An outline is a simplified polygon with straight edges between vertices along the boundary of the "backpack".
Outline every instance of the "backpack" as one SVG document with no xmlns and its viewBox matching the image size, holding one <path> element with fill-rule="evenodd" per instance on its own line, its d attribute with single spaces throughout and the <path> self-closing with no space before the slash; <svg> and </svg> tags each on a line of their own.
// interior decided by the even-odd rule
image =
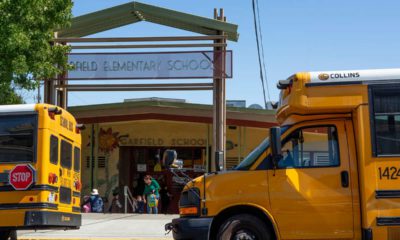
<svg viewBox="0 0 400 240">
<path fill-rule="evenodd" d="M 93 200 L 91 204 L 91 211 L 94 212 L 100 213 L 103 212 L 103 202 L 101 198 L 102 197 L 96 196 Z"/>
<path fill-rule="evenodd" d="M 149 194 L 148 201 L 148 206 L 151 207 L 156 207 L 157 201 L 156 196 L 155 194 L 151 194 L 150 196 Z"/>
</svg>

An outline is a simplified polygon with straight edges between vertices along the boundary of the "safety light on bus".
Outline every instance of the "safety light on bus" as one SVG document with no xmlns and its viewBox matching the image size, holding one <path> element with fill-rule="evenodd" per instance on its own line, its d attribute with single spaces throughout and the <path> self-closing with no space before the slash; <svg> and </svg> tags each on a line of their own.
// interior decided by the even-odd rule
<svg viewBox="0 0 400 240">
<path fill-rule="evenodd" d="M 53 173 L 49 173 L 48 180 L 48 181 L 50 184 L 54 184 L 58 182 L 58 177 L 57 175 Z"/>
<path fill-rule="evenodd" d="M 197 215 L 198 213 L 198 207 L 181 207 L 179 210 L 180 215 Z"/>
<path fill-rule="evenodd" d="M 55 115 L 59 115 L 62 114 L 62 109 L 61 109 L 57 107 L 53 106 L 54 107 L 49 107 L 48 109 L 48 113 L 50 117 L 50 118 L 54 120 L 55 119 Z"/>
<path fill-rule="evenodd" d="M 79 191 L 80 189 L 81 191 L 81 184 L 79 180 L 77 181 L 75 181 L 74 184 L 75 189 Z"/>
<path fill-rule="evenodd" d="M 78 134 L 83 130 L 86 128 L 84 124 L 76 124 L 75 132 Z"/>
</svg>

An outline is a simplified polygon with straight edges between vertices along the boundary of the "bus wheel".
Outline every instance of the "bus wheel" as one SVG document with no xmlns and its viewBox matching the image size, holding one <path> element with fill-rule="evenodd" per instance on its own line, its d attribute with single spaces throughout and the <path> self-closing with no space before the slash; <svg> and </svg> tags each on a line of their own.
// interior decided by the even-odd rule
<svg viewBox="0 0 400 240">
<path fill-rule="evenodd" d="M 273 239 L 270 232 L 265 223 L 255 216 L 248 214 L 239 214 L 231 217 L 224 222 L 219 229 L 217 236 L 217 240 L 271 240 Z"/>
<path fill-rule="evenodd" d="M 16 230 L 7 230 L 5 231 L 0 231 L 0 239 L 9 240 L 17 240 L 17 234 Z"/>
</svg>

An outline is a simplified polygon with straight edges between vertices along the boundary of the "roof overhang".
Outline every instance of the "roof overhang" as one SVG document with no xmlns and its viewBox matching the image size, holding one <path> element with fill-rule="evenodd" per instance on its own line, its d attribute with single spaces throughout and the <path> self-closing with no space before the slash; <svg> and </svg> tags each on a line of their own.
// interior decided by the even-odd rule
<svg viewBox="0 0 400 240">
<path fill-rule="evenodd" d="M 189 31 L 196 33 L 207 35 L 217 35 L 221 30 L 227 35 L 227 39 L 233 41 L 238 41 L 237 25 L 217 20 L 194 15 L 172 10 L 138 2 L 131 2 L 125 4 L 87 14 L 73 18 L 72 21 L 71 27 L 64 29 L 58 31 L 57 37 L 62 38 L 82 37 L 127 25 L 142 21 L 146 21 L 166 26 Z"/>
<path fill-rule="evenodd" d="M 161 120 L 170 121 L 191 122 L 212 124 L 212 105 L 184 103 L 173 103 L 153 101 L 147 102 L 130 102 L 110 104 L 70 107 L 67 109 L 77 118 L 78 122 L 87 124 L 98 123 L 104 123 L 121 122 L 143 120 Z M 269 110 L 264 110 L 240 108 L 227 108 L 227 124 L 232 125 L 253 127 L 266 128 L 276 125 L 275 115 L 275 111 Z"/>
</svg>

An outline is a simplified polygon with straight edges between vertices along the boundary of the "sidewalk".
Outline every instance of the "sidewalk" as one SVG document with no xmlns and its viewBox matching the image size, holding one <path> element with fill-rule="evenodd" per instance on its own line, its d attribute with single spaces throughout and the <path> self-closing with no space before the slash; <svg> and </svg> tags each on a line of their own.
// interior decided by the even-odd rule
<svg viewBox="0 0 400 240">
<path fill-rule="evenodd" d="M 148 240 L 168 240 L 172 239 L 172 234 L 165 235 L 164 225 L 169 222 L 174 218 L 179 217 L 176 215 L 166 215 L 128 214 L 82 214 L 83 220 L 80 230 L 70 230 L 66 231 L 62 230 L 48 230 L 28 231 L 18 231 L 18 239 L 27 240 L 45 240 L 49 239 L 70 240 L 102 240 L 106 239 L 135 240 L 143 239 Z"/>
</svg>

